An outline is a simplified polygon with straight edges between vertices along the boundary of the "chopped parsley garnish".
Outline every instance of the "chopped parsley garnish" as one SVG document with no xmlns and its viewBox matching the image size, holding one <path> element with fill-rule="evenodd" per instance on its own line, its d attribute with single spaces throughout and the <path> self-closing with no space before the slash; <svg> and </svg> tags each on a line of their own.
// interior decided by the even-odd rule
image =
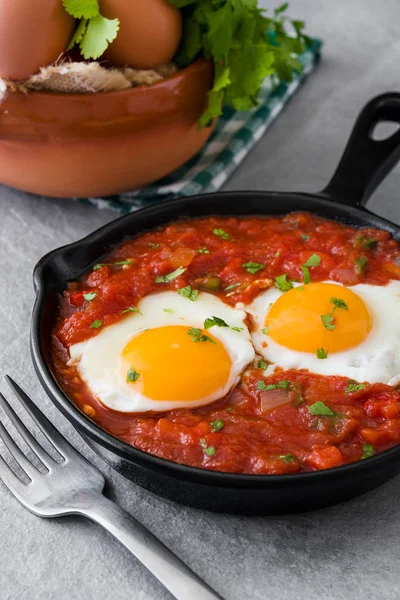
<svg viewBox="0 0 400 600">
<path fill-rule="evenodd" d="M 331 297 L 330 302 L 337 308 L 341 308 L 345 310 L 349 310 L 348 306 L 345 301 L 339 298 L 333 297 Z"/>
<path fill-rule="evenodd" d="M 335 413 L 326 405 L 322 401 L 318 401 L 308 407 L 308 410 L 311 415 L 318 416 L 335 416 Z"/>
<path fill-rule="evenodd" d="M 204 454 L 209 457 L 214 456 L 215 454 L 215 447 L 213 446 L 207 446 L 207 440 L 206 442 L 205 438 L 201 438 L 200 441 L 200 445 L 203 449 Z"/>
<path fill-rule="evenodd" d="M 210 342 L 214 344 L 216 343 L 213 339 L 206 335 L 202 333 L 201 329 L 196 328 L 192 328 L 187 331 L 187 333 L 190 337 L 192 341 L 197 343 L 200 342 Z"/>
<path fill-rule="evenodd" d="M 204 327 L 206 330 L 211 328 L 215 326 L 220 327 L 229 327 L 229 325 L 222 319 L 218 317 L 213 316 L 210 318 L 206 318 L 204 322 Z"/>
<path fill-rule="evenodd" d="M 156 249 L 160 247 L 160 245 L 161 244 L 157 243 L 148 242 L 148 244 L 152 249 Z"/>
<path fill-rule="evenodd" d="M 267 363 L 262 359 L 260 359 L 257 364 L 257 368 L 264 370 L 266 370 L 268 367 L 268 363 Z"/>
<path fill-rule="evenodd" d="M 97 297 L 97 294 L 94 292 L 91 292 L 83 294 L 84 299 L 89 302 L 93 300 Z"/>
<path fill-rule="evenodd" d="M 331 312 L 329 314 L 325 315 L 321 315 L 321 319 L 324 326 L 327 330 L 333 330 L 337 327 L 334 323 L 334 319 L 333 315 L 335 308 L 333 308 Z"/>
<path fill-rule="evenodd" d="M 240 283 L 235 283 L 230 285 L 224 289 L 225 292 L 235 289 L 241 285 Z"/>
<path fill-rule="evenodd" d="M 228 412 L 232 412 L 233 408 L 231 407 L 227 407 L 226 410 Z"/>
<path fill-rule="evenodd" d="M 179 289 L 178 292 L 180 295 L 192 301 L 196 301 L 196 300 L 198 296 L 198 290 L 194 289 L 189 285 Z"/>
<path fill-rule="evenodd" d="M 304 279 L 304 284 L 307 285 L 310 283 L 311 279 L 310 274 L 309 267 L 315 267 L 319 265 L 321 261 L 321 260 L 320 256 L 314 253 L 311 256 L 306 262 L 305 264 L 300 267 L 303 273 Z"/>
<path fill-rule="evenodd" d="M 275 258 L 280 257 L 281 252 L 279 251 L 277 251 L 274 255 Z"/>
<path fill-rule="evenodd" d="M 210 422 L 209 425 L 212 432 L 214 433 L 222 429 L 224 425 L 224 423 L 221 419 L 217 419 L 215 420 Z"/>
<path fill-rule="evenodd" d="M 275 285 L 279 290 L 284 292 L 287 291 L 291 290 L 293 288 L 293 284 L 290 280 L 286 279 L 289 277 L 288 276 L 287 274 L 283 274 L 281 275 L 276 277 L 275 280 Z"/>
<path fill-rule="evenodd" d="M 305 241 L 309 241 L 310 238 L 309 235 L 303 233 L 302 235 L 301 233 L 301 238 Z"/>
<path fill-rule="evenodd" d="M 361 235 L 356 238 L 353 244 L 354 248 L 360 247 L 363 249 L 368 250 L 372 249 L 377 246 L 378 242 L 374 239 L 366 235 Z"/>
<path fill-rule="evenodd" d="M 361 383 L 359 384 L 354 380 L 348 380 L 348 384 L 344 391 L 345 394 L 349 394 L 349 393 L 361 391 L 361 390 L 365 389 L 365 384 Z"/>
<path fill-rule="evenodd" d="M 210 251 L 205 247 L 204 247 L 200 249 L 199 248 L 198 253 L 203 254 L 210 254 Z"/>
<path fill-rule="evenodd" d="M 265 265 L 260 263 L 252 262 L 251 261 L 246 263 L 242 264 L 242 267 L 246 269 L 246 271 L 250 274 L 254 274 L 261 270 L 265 268 Z"/>
<path fill-rule="evenodd" d="M 296 458 L 290 453 L 287 454 L 281 455 L 280 454 L 279 458 L 288 464 L 296 461 Z"/>
<path fill-rule="evenodd" d="M 337 327 L 334 323 L 334 319 L 333 315 L 336 309 L 339 308 L 349 311 L 348 306 L 344 300 L 335 297 L 331 297 L 330 302 L 334 305 L 331 312 L 326 315 L 321 315 L 321 319 L 324 326 L 327 330 L 333 330 Z"/>
<path fill-rule="evenodd" d="M 373 445 L 371 444 L 365 444 L 362 446 L 363 452 L 363 453 L 361 457 L 362 460 L 374 456 L 376 453 L 376 451 Z"/>
<path fill-rule="evenodd" d="M 170 283 L 181 275 L 187 270 L 183 267 L 179 267 L 174 271 L 166 275 L 156 277 L 156 283 Z"/>
<path fill-rule="evenodd" d="M 142 312 L 136 307 L 131 306 L 121 312 L 121 314 L 124 314 L 129 312 L 141 314 L 142 316 Z"/>
<path fill-rule="evenodd" d="M 368 263 L 368 258 L 364 256 L 360 256 L 356 259 L 355 264 L 356 271 L 360 276 L 365 276 L 366 267 Z"/>
<path fill-rule="evenodd" d="M 136 382 L 140 375 L 140 373 L 136 371 L 133 367 L 130 367 L 127 372 L 126 380 L 128 383 L 131 382 Z"/>
<path fill-rule="evenodd" d="M 277 389 L 286 389 L 290 388 L 291 382 L 287 380 L 283 380 L 279 382 L 276 384 L 271 384 L 267 385 L 264 381 L 260 380 L 257 383 L 257 389 L 261 391 L 267 391 Z"/>
<path fill-rule="evenodd" d="M 232 330 L 238 332 L 243 331 L 244 328 L 242 327 L 231 327 Z"/>
<path fill-rule="evenodd" d="M 328 350 L 326 350 L 323 348 L 319 348 L 318 350 L 317 348 L 316 354 L 318 359 L 327 359 L 328 357 Z"/>
<path fill-rule="evenodd" d="M 95 329 L 100 328 L 103 324 L 104 323 L 100 320 L 94 320 L 90 326 L 90 328 Z"/>
<path fill-rule="evenodd" d="M 265 335 L 268 335 L 269 331 L 269 327 L 265 327 L 262 329 L 262 333 Z"/>
<path fill-rule="evenodd" d="M 128 265 L 133 264 L 134 261 L 131 259 L 123 259 L 125 260 L 118 261 L 114 263 L 111 264 L 111 266 L 124 266 Z"/>
<path fill-rule="evenodd" d="M 100 269 L 105 266 L 122 266 L 129 265 L 133 263 L 133 259 L 126 259 L 111 263 L 99 263 L 93 266 L 95 267 L 91 270 L 96 271 Z"/>
<path fill-rule="evenodd" d="M 230 239 L 230 237 L 229 233 L 222 229 L 216 228 L 211 232 L 215 235 L 221 238 L 221 239 L 228 240 Z"/>
<path fill-rule="evenodd" d="M 166 313 L 174 313 L 174 310 L 170 308 L 165 308 L 162 310 Z"/>
</svg>

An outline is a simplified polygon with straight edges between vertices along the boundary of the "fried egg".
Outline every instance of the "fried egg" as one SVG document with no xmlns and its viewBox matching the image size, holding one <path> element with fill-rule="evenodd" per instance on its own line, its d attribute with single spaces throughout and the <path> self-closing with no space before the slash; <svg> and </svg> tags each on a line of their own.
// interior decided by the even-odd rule
<svg viewBox="0 0 400 600">
<path fill-rule="evenodd" d="M 271 363 L 271 372 L 278 367 L 285 369 L 305 369 L 323 375 L 340 375 L 358 381 L 387 383 L 400 374 L 400 281 L 393 281 L 385 286 L 361 284 L 349 288 L 332 281 L 305 284 L 294 284 L 293 289 L 283 292 L 276 288 L 271 288 L 257 297 L 248 309 L 253 319 L 255 328 L 251 335 L 257 352 Z"/>
<path fill-rule="evenodd" d="M 195 302 L 172 291 L 146 296 L 130 314 L 120 322 L 105 327 L 96 337 L 70 347 L 70 364 L 75 364 L 81 378 L 100 402 L 111 409 L 122 412 L 162 411 L 177 408 L 192 408 L 208 404 L 223 397 L 239 382 L 242 371 L 256 357 L 249 332 L 245 323 L 246 313 L 229 306 L 213 295 L 200 292 Z"/>
</svg>

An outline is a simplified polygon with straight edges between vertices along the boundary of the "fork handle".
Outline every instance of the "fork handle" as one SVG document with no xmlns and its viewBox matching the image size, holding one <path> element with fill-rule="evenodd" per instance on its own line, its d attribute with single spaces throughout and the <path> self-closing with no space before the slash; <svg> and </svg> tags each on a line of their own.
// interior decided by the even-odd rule
<svg viewBox="0 0 400 600">
<path fill-rule="evenodd" d="M 190 599 L 203 600 L 224 600 L 205 583 L 148 530 L 123 509 L 103 495 L 96 496 L 88 507 L 80 510 L 80 513 L 99 524 L 108 531 L 130 551 L 170 592 L 178 600 L 186 600 Z"/>
</svg>

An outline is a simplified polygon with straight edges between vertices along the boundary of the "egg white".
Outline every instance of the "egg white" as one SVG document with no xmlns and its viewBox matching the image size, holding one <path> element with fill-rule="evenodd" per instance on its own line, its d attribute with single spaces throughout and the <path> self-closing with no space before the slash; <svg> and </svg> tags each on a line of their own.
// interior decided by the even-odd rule
<svg viewBox="0 0 400 600">
<path fill-rule="evenodd" d="M 76 365 L 81 378 L 100 402 L 109 408 L 121 412 L 133 412 L 162 411 L 185 407 L 190 408 L 207 404 L 225 396 L 239 381 L 242 372 L 249 363 L 254 360 L 255 354 L 249 331 L 244 321 L 246 314 L 243 310 L 234 309 L 213 295 L 200 292 L 196 301 L 192 301 L 172 291 L 168 291 L 151 295 L 142 299 L 138 306 L 140 313 L 133 313 L 118 323 L 106 327 L 95 337 L 70 347 L 70 364 Z M 222 388 L 214 391 L 212 395 L 189 402 L 177 401 L 173 398 L 160 402 L 143 395 L 122 379 L 120 372 L 120 363 L 123 350 L 129 341 L 142 332 L 147 329 L 173 325 L 183 325 L 189 328 L 203 328 L 205 319 L 213 316 L 223 319 L 230 327 L 213 327 L 210 331 L 215 338 L 221 342 L 230 357 L 232 364 L 228 380 Z M 244 328 L 240 331 L 233 331 L 231 327 Z M 164 309 L 171 309 L 175 312 L 165 312 Z M 179 372 L 172 375 L 179 376 Z"/>
<path fill-rule="evenodd" d="M 316 354 L 291 350 L 273 341 L 269 336 L 262 333 L 266 316 L 270 308 L 284 293 L 274 287 L 259 295 L 246 310 L 252 316 L 255 328 L 251 335 L 256 351 L 272 364 L 268 371 L 272 373 L 279 367 L 285 369 L 305 369 L 321 375 L 337 375 L 360 381 L 388 383 L 400 374 L 400 281 L 391 281 L 387 286 L 376 286 L 368 284 L 353 285 L 350 289 L 362 299 L 372 316 L 372 328 L 367 338 L 359 345 L 344 351 L 329 354 L 327 359 L 318 359 Z M 338 285 L 336 281 L 325 281 Z M 263 343 L 267 342 L 267 347 L 263 347 Z"/>
</svg>

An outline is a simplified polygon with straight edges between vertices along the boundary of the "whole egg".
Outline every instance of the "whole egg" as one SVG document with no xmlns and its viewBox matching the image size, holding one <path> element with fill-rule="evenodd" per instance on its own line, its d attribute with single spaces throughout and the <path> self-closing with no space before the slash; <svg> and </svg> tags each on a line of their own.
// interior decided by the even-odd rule
<svg viewBox="0 0 400 600">
<path fill-rule="evenodd" d="M 180 44 L 182 35 L 182 19 L 180 11 L 165 0 L 101 0 L 99 4 L 102 15 L 111 19 L 118 18 L 120 22 L 120 28 L 117 38 L 109 47 L 103 57 L 114 65 L 124 65 L 139 69 L 150 69 L 171 61 L 176 53 Z"/>
<path fill-rule="evenodd" d="M 75 21 L 65 10 L 61 0 L 0 0 L 0 77 L 12 80 L 25 80 L 45 66 L 52 64 L 65 50 L 73 33 Z"/>
</svg>

